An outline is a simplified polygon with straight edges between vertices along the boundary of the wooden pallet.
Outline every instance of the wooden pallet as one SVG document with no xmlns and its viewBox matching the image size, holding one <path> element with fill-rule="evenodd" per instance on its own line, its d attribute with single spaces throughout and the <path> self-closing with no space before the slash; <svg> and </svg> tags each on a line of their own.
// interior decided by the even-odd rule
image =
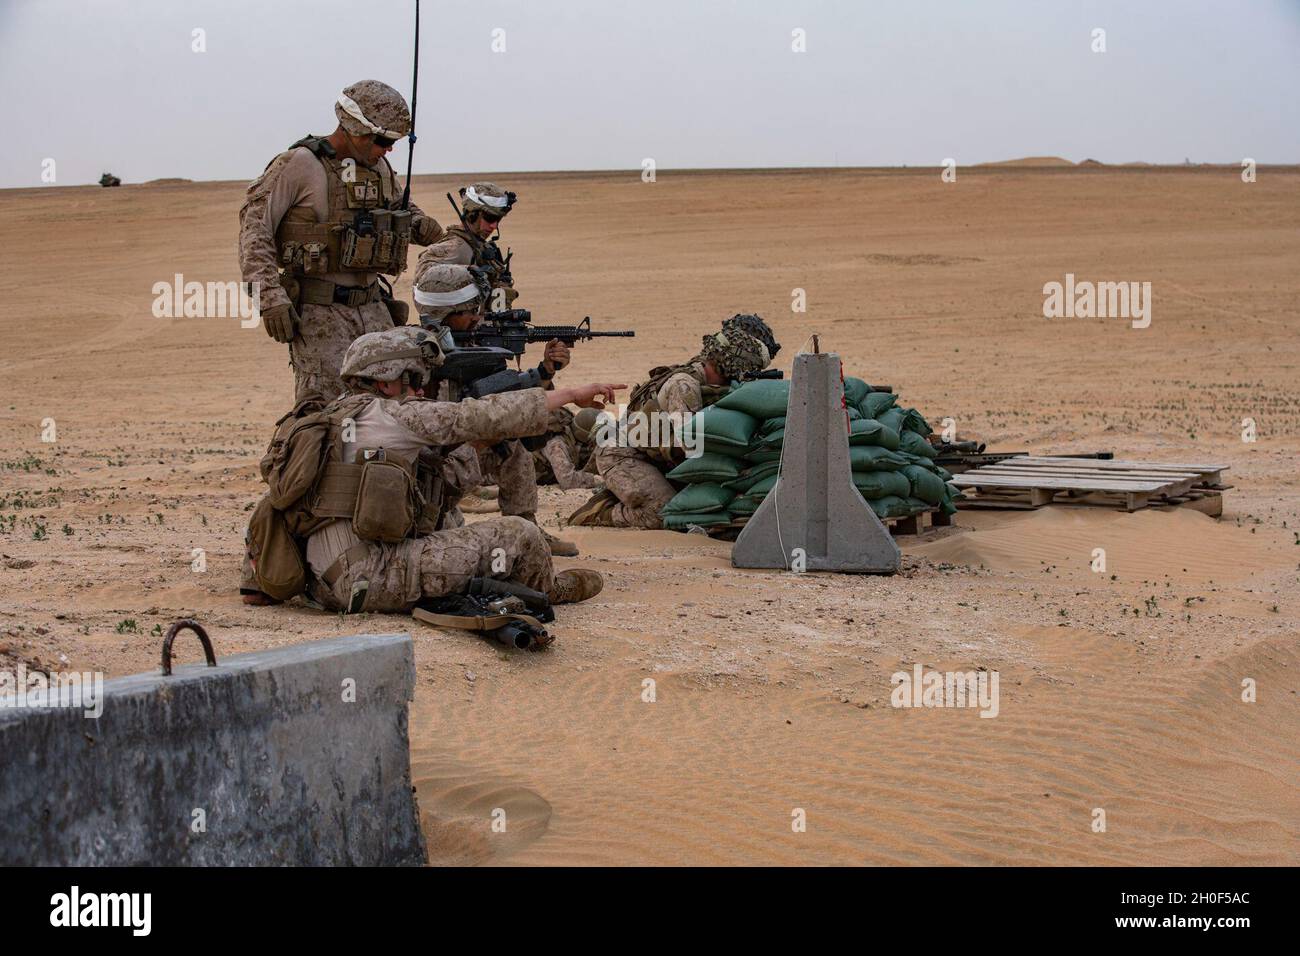
<svg viewBox="0 0 1300 956">
<path fill-rule="evenodd" d="M 951 524 L 951 516 L 945 514 L 937 507 L 932 507 L 909 516 L 880 519 L 893 536 L 920 534 L 933 527 L 947 526 Z M 747 524 L 748 518 L 736 518 L 730 525 L 724 526 L 722 530 L 737 533 Z M 726 536 L 712 533 L 717 538 Z"/>
<path fill-rule="evenodd" d="M 1034 509 L 1051 503 L 1121 506 L 1130 512 L 1154 504 L 1171 505 L 1198 502 L 1211 497 L 1218 499 L 1197 509 L 1221 515 L 1222 503 L 1220 492 L 1232 486 L 1222 484 L 1222 474 L 1229 466 L 1221 464 L 1082 459 L 1041 456 L 1026 456 L 986 465 L 953 476 L 950 483 L 968 492 L 959 506 Z"/>
</svg>

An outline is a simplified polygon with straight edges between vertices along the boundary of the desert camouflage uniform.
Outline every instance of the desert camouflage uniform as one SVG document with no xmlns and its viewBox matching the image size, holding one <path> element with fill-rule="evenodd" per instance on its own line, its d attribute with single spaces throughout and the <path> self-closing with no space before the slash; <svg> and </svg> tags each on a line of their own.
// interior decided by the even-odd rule
<svg viewBox="0 0 1300 956">
<path fill-rule="evenodd" d="M 517 439 L 478 452 L 478 462 L 482 480 L 479 484 L 499 486 L 498 506 L 501 514 L 522 516 L 533 522 L 539 503 L 537 487 L 538 481 L 532 454 Z M 478 252 L 487 244 L 459 225 L 448 230 L 445 238 L 431 245 L 421 253 L 417 266 L 413 288 L 418 288 L 436 267 L 450 265 L 465 266 L 479 264 Z M 417 309 L 426 328 L 439 337 L 440 343 L 445 350 L 455 347 L 450 332 L 441 321 L 448 309 L 430 310 L 417 301 Z M 431 313 L 435 321 L 427 321 Z M 548 381 L 544 387 L 554 387 Z"/>
<path fill-rule="evenodd" d="M 592 455 L 599 475 L 609 493 L 618 499 L 608 511 L 608 518 L 599 523 L 620 527 L 659 529 L 663 527 L 660 511 L 675 495 L 678 489 L 666 478 L 663 469 L 639 448 L 599 446 Z M 689 368 L 668 378 L 657 392 L 658 410 L 688 416 L 704 408 L 703 387 L 706 382 L 703 364 L 695 361 Z M 679 438 L 674 432 L 674 447 L 681 447 Z"/>
<path fill-rule="evenodd" d="M 674 427 L 671 447 L 645 449 L 598 442 L 593 458 L 605 488 L 572 514 L 570 524 L 662 529 L 661 511 L 678 490 L 664 474 L 685 459 L 686 452 Z M 724 323 L 722 332 L 703 337 L 701 352 L 687 365 L 676 369 L 656 369 L 648 381 L 634 390 L 630 405 L 639 413 L 644 409 L 665 413 L 679 422 L 721 398 L 729 387 L 708 385 L 704 363 L 709 363 L 728 381 L 748 372 L 756 372 L 768 366 L 772 353 L 763 341 L 732 319 Z M 652 389 L 653 382 L 660 382 L 657 390 Z M 753 317 L 766 330 L 766 325 Z"/>
<path fill-rule="evenodd" d="M 518 517 L 501 517 L 392 544 L 362 540 L 353 533 L 351 520 L 338 520 L 313 533 L 307 543 L 307 560 L 317 581 L 312 595 L 325 606 L 336 610 L 348 607 L 355 587 L 368 581 L 363 611 L 407 611 L 422 597 L 436 597 L 461 591 L 472 577 L 489 576 L 512 580 L 547 594 L 553 588 L 554 576 L 549 546 L 538 526 Z M 357 448 L 381 446 L 409 456 L 420 449 L 543 431 L 548 415 L 542 390 L 531 389 L 480 399 L 450 403 L 431 401 L 400 401 L 378 397 L 356 417 L 355 443 L 344 444 L 344 458 L 349 460 Z M 327 587 L 322 579 L 337 561 L 342 569 Z M 494 556 L 499 559 L 499 571 L 492 570 Z"/>
<path fill-rule="evenodd" d="M 338 173 L 327 173 L 326 163 L 305 146 L 297 144 L 271 160 L 263 174 L 249 186 L 240 214 L 239 257 L 243 281 L 259 284 L 261 311 L 291 303 L 291 296 L 281 284 L 281 259 L 276 234 L 282 222 L 319 223 L 330 221 L 329 180 Z M 343 354 L 354 339 L 368 332 L 394 327 L 393 315 L 379 297 L 376 282 L 379 272 L 354 270 L 316 273 L 312 278 L 348 287 L 374 286 L 374 300 L 355 305 L 295 302 L 300 319 L 295 337 L 290 341 L 290 361 L 295 373 L 295 402 L 315 393 L 328 400 L 347 391 L 337 375 Z M 364 80 L 343 91 L 368 105 L 402 136 L 409 127 L 409 113 L 399 93 L 378 81 Z M 411 215 L 411 242 L 423 245 L 439 240 L 444 234 L 441 226 L 412 202 L 407 207 Z M 373 170 L 387 180 L 387 195 L 401 196 L 396 175 L 385 157 Z M 334 109 L 342 127 L 355 136 L 369 131 L 344 110 L 341 99 Z M 396 200 L 381 208 L 397 208 Z"/>
</svg>

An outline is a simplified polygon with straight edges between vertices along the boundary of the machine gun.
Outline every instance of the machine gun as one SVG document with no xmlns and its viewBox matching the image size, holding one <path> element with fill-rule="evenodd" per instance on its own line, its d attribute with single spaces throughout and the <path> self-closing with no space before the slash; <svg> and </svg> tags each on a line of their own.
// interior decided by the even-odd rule
<svg viewBox="0 0 1300 956">
<path fill-rule="evenodd" d="M 557 339 L 571 347 L 578 341 L 601 337 L 635 337 L 635 331 L 592 331 L 590 316 L 586 317 L 577 325 L 540 326 L 531 324 L 530 310 L 514 309 L 506 311 L 489 313 L 476 327 L 467 331 L 453 331 L 452 335 L 457 347 L 485 346 L 506 349 L 515 357 L 521 356 L 528 344 Z"/>
</svg>

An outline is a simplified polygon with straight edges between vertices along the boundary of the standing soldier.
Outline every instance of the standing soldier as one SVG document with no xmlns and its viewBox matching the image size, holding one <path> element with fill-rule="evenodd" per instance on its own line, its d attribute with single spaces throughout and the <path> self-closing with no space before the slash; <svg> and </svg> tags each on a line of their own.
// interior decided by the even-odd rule
<svg viewBox="0 0 1300 956">
<path fill-rule="evenodd" d="M 487 273 L 494 294 L 488 305 L 489 312 L 510 309 L 518 294 L 514 288 L 508 259 L 502 256 L 498 243 L 493 237 L 501 221 L 511 210 L 517 199 L 516 194 L 491 183 L 473 183 L 459 190 L 462 205 L 457 209 L 461 224 L 447 228 L 442 239 L 433 243 L 421 253 L 416 268 L 417 281 L 425 269 L 436 264 L 471 265 L 479 267 Z"/>
<path fill-rule="evenodd" d="M 404 207 L 396 176 L 385 157 L 396 141 L 410 131 L 410 114 L 404 98 L 388 84 L 365 79 L 344 89 L 334 107 L 340 125 L 327 137 L 306 136 L 272 160 L 260 178 L 251 184 L 240 212 L 239 255 L 243 279 L 259 287 L 261 316 L 270 337 L 289 345 L 298 402 L 313 394 L 329 401 L 346 390 L 338 375 L 344 351 L 358 335 L 406 324 L 407 304 L 395 301 L 379 276 L 397 276 L 405 267 L 409 241 L 425 246 L 444 237 L 443 228 L 412 203 Z"/>
<path fill-rule="evenodd" d="M 635 387 L 628 401 L 625 414 L 664 414 L 687 417 L 716 402 L 729 391 L 731 380 L 765 369 L 779 346 L 767 325 L 756 315 L 738 315 L 724 322 L 721 332 L 703 337 L 701 352 L 684 365 L 659 367 L 650 371 L 649 380 Z M 644 446 L 625 443 L 609 444 L 601 437 L 593 457 L 606 490 L 599 491 L 567 519 L 570 525 L 603 526 L 662 529 L 661 510 L 678 492 L 665 474 L 685 459 L 686 452 L 675 432 L 670 446 Z"/>
</svg>

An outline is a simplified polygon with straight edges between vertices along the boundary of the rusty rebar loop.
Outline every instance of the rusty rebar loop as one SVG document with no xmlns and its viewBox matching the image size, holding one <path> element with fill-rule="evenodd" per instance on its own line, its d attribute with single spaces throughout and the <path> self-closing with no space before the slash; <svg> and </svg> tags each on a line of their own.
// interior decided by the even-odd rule
<svg viewBox="0 0 1300 956">
<path fill-rule="evenodd" d="M 192 630 L 198 637 L 203 647 L 208 667 L 217 667 L 217 662 L 212 643 L 204 628 L 196 621 L 192 619 L 182 619 L 171 624 L 165 634 L 162 649 L 161 663 L 163 676 L 172 676 L 171 648 L 177 634 L 183 630 Z"/>
</svg>

